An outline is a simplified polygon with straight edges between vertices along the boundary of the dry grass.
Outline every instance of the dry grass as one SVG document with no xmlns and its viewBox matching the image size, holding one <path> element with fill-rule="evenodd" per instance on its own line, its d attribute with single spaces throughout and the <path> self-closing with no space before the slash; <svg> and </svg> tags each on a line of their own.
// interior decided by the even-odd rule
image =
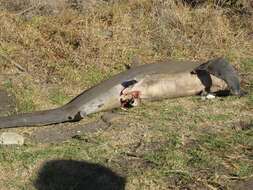
<svg viewBox="0 0 253 190">
<path fill-rule="evenodd" d="M 89 85 L 95 83 L 109 75 L 124 69 L 124 64 L 129 64 L 134 56 L 138 56 L 144 63 L 169 58 L 204 60 L 219 56 L 225 56 L 235 65 L 239 68 L 242 61 L 252 57 L 252 29 L 252 16 L 228 15 L 226 9 L 216 8 L 205 6 L 195 9 L 173 1 L 161 1 L 141 0 L 143 1 L 119 1 L 115 3 L 99 3 L 82 12 L 71 9 L 61 9 L 59 13 L 46 16 L 35 15 L 28 19 L 5 10 L 1 11 L 0 23 L 1 27 L 0 31 L 1 39 L 0 53 L 9 57 L 27 70 L 30 75 L 22 75 L 23 82 L 20 86 L 25 86 L 33 81 L 37 83 L 33 88 L 34 92 L 38 86 L 43 89 L 44 85 L 61 85 L 62 90 L 69 96 L 75 95 Z M 15 67 L 9 62 L 3 60 L 0 68 L 3 73 L 15 73 Z M 92 66 L 95 74 L 99 71 L 106 74 L 87 78 L 86 74 L 90 72 Z M 44 98 L 45 102 L 37 102 L 36 98 L 32 101 L 37 105 L 47 104 L 48 100 Z M 42 90 L 41 97 L 50 95 Z M 67 88 L 74 85 L 76 88 Z"/>
<path fill-rule="evenodd" d="M 197 98 L 184 98 L 148 104 L 125 113 L 130 127 L 123 129 L 115 126 L 106 131 L 86 136 L 79 140 L 71 140 L 62 144 L 45 145 L 29 144 L 23 147 L 0 147 L 0 189 L 34 189 L 33 182 L 42 163 L 47 160 L 58 159 L 86 160 L 98 163 L 110 168 L 127 177 L 126 189 L 178 189 L 183 188 L 198 189 L 229 189 L 229 184 L 235 180 L 248 178 L 253 175 L 252 162 L 252 128 L 243 130 L 243 126 L 252 126 L 253 86 L 253 17 L 250 13 L 251 8 L 247 1 L 236 1 L 243 3 L 243 8 L 237 5 L 217 4 L 218 1 L 211 0 L 193 7 L 179 1 L 157 1 L 153 0 L 125 1 L 95 1 L 82 1 L 88 4 L 69 4 L 64 1 L 50 1 L 57 3 L 48 10 L 39 6 L 29 10 L 37 1 L 26 0 L 21 6 L 19 1 L 14 1 L 16 8 L 10 10 L 9 1 L 1 1 L 0 6 L 0 54 L 13 61 L 0 58 L 0 72 L 4 78 L 0 83 L 2 87 L 15 93 L 18 101 L 17 113 L 55 107 L 63 104 L 83 90 L 114 74 L 123 70 L 125 64 L 130 64 L 136 55 L 145 63 L 170 58 L 196 60 L 206 60 L 219 56 L 227 57 L 239 71 L 243 80 L 243 87 L 249 92 L 249 96 L 239 99 L 232 97 L 205 102 L 201 101 Z M 21 71 L 13 63 L 18 64 L 27 71 Z M 98 120 L 100 114 L 93 117 Z"/>
</svg>

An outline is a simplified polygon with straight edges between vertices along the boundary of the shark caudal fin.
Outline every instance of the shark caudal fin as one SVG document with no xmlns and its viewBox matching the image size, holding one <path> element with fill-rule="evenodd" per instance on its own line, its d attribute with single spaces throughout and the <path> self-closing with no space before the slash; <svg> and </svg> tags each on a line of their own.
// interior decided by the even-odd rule
<svg viewBox="0 0 253 190">
<path fill-rule="evenodd" d="M 207 62 L 202 64 L 195 69 L 195 71 L 202 70 L 204 70 L 213 75 L 219 78 L 220 78 L 226 82 L 230 90 L 231 94 L 238 96 L 242 96 L 246 93 L 241 90 L 239 76 L 234 68 L 226 59 L 222 58 L 217 58 L 207 61 Z"/>
</svg>

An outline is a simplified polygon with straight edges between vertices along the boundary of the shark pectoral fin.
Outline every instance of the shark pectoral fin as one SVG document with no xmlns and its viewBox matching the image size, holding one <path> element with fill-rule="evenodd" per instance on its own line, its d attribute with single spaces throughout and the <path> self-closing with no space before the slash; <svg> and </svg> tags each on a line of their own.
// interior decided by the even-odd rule
<svg viewBox="0 0 253 190">
<path fill-rule="evenodd" d="M 196 74 L 199 79 L 204 87 L 203 92 L 202 90 L 203 95 L 205 93 L 209 93 L 212 85 L 212 80 L 210 75 L 207 71 L 203 70 L 196 70 Z"/>
</svg>

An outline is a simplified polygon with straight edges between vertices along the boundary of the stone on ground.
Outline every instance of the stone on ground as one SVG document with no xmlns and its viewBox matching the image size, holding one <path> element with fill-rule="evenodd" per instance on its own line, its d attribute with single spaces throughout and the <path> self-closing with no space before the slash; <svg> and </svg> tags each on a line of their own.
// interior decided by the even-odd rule
<svg viewBox="0 0 253 190">
<path fill-rule="evenodd" d="M 0 136 L 0 144 L 3 145 L 23 145 L 24 143 L 24 138 L 23 136 L 13 132 L 3 132 Z"/>
</svg>

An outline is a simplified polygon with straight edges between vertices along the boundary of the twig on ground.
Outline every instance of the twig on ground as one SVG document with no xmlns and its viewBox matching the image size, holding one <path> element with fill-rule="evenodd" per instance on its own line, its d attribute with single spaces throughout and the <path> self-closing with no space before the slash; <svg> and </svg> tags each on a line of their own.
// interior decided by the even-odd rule
<svg viewBox="0 0 253 190">
<path fill-rule="evenodd" d="M 42 8 L 44 5 L 38 4 L 40 5 L 35 5 L 30 7 L 26 9 L 21 11 L 21 12 L 14 14 L 17 16 L 23 15 L 28 12 L 33 11 L 33 10 Z"/>
<path fill-rule="evenodd" d="M 29 73 L 28 72 L 24 67 L 23 67 L 19 64 L 13 60 L 11 59 L 7 56 L 0 53 L 0 56 L 4 59 L 9 62 L 13 65 L 19 70 L 23 72 Z"/>
<path fill-rule="evenodd" d="M 22 12 L 16 13 L 16 16 L 19 16 L 24 14 L 36 8 L 36 6 L 31 6 L 33 7 L 30 7 L 26 9 L 21 11 Z"/>
<path fill-rule="evenodd" d="M 221 177 L 233 180 L 245 180 L 249 179 L 253 177 L 253 175 L 245 176 L 230 176 L 224 175 Z"/>
</svg>

